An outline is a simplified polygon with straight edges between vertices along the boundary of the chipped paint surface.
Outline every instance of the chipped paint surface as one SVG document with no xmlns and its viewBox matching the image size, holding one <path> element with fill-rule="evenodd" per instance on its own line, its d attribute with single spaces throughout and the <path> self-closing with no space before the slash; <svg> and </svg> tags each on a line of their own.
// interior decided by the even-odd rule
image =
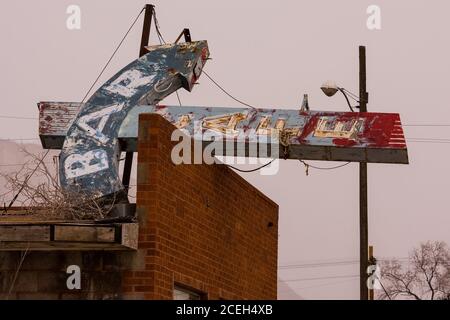
<svg viewBox="0 0 450 320">
<path fill-rule="evenodd" d="M 39 135 L 63 135 L 65 136 L 68 129 L 72 123 L 79 111 L 81 107 L 81 103 L 71 102 L 38 102 L 39 116 Z"/>
<path fill-rule="evenodd" d="M 203 130 L 213 130 L 220 133 L 229 132 L 225 139 L 233 139 L 255 130 L 258 135 L 270 135 L 273 130 L 287 133 L 292 152 L 286 158 L 295 159 L 353 161 L 362 161 L 382 163 L 408 163 L 407 149 L 399 115 L 387 113 L 361 113 L 313 111 L 300 113 L 296 110 L 270 109 L 252 109 L 221 107 L 155 106 L 142 105 L 132 107 L 121 124 L 118 134 L 118 138 L 130 146 L 128 150 L 135 150 L 138 131 L 138 116 L 142 113 L 158 113 L 176 126 L 190 135 L 194 135 L 194 123 L 200 120 Z M 52 135 L 40 134 L 43 142 Z M 65 135 L 63 130 L 57 134 Z"/>
<path fill-rule="evenodd" d="M 314 146 L 350 146 L 364 148 L 397 148 L 406 149 L 406 144 L 401 125 L 399 114 L 391 113 L 360 113 L 313 111 L 300 113 L 296 110 L 270 109 L 255 109 L 207 107 L 149 106 L 136 106 L 129 114 L 122 125 L 119 133 L 119 137 L 137 137 L 138 127 L 138 114 L 143 113 L 158 113 L 175 125 L 183 124 L 183 128 L 193 135 L 195 121 L 202 121 L 203 129 L 210 129 L 214 128 L 220 132 L 225 132 L 226 129 L 232 129 L 232 132 L 257 130 L 259 134 L 268 134 L 269 130 L 290 130 L 296 133 L 290 136 L 290 143 Z"/>
<path fill-rule="evenodd" d="M 60 157 L 60 178 L 62 187 L 69 189 L 74 186 L 100 197 L 109 195 L 123 190 L 118 171 L 118 164 L 120 153 L 118 134 L 120 127 L 131 109 L 137 105 L 155 105 L 161 100 L 182 87 L 191 91 L 209 55 L 206 40 L 196 42 L 158 46 L 154 47 L 145 55 L 129 64 L 98 89 L 83 106 L 78 105 L 79 111 L 74 119 L 65 121 L 57 128 L 61 129 L 64 124 L 69 127 L 66 134 Z M 46 131 L 45 125 L 54 121 L 43 119 L 41 133 Z M 46 109 L 43 103 L 42 112 Z M 64 119 L 64 115 L 59 118 Z"/>
</svg>

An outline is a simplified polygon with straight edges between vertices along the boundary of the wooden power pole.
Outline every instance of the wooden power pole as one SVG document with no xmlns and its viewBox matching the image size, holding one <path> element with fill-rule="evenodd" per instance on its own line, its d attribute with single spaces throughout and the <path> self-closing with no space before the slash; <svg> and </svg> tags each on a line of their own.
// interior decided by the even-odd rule
<svg viewBox="0 0 450 320">
<path fill-rule="evenodd" d="M 151 24 L 152 19 L 154 10 L 154 6 L 150 4 L 145 4 L 145 10 L 143 27 L 140 47 L 139 56 L 140 57 L 146 54 L 147 52 L 145 48 L 149 44 L 149 40 Z M 122 182 L 125 188 L 126 192 L 128 192 L 130 181 L 131 173 L 133 158 L 134 153 L 129 151 L 126 154 L 123 173 Z"/>
<path fill-rule="evenodd" d="M 373 254 L 373 246 L 369 246 L 368 254 L 369 264 L 371 265 L 375 265 L 376 268 L 376 263 Z M 371 287 L 368 292 L 368 300 L 374 300 L 374 289 L 375 288 Z M 372 274 L 373 276 L 373 273 L 376 273 L 376 270 L 371 271 L 373 272 Z"/>
<path fill-rule="evenodd" d="M 367 162 L 360 162 L 359 182 L 360 192 L 359 190 L 360 204 L 360 260 L 360 300 L 368 300 L 367 274 L 368 262 L 368 201 L 367 178 Z M 366 88 L 366 50 L 365 46 L 359 46 L 359 90 L 360 112 L 367 112 L 368 94 Z"/>
</svg>

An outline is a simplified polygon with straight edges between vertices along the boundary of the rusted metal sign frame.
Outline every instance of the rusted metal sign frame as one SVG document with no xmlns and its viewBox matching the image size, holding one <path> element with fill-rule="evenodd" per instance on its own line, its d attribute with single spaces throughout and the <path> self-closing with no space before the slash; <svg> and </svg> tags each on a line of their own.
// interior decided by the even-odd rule
<svg viewBox="0 0 450 320">
<path fill-rule="evenodd" d="M 121 194 L 127 189 L 119 178 L 119 162 L 121 150 L 129 155 L 136 150 L 138 115 L 143 112 L 158 113 L 187 134 L 202 142 L 204 148 L 215 143 L 214 155 L 230 155 L 268 157 L 279 157 L 287 159 L 368 162 L 383 163 L 408 163 L 406 143 L 398 114 L 378 113 L 327 112 L 303 110 L 225 108 L 215 107 L 181 107 L 157 105 L 161 100 L 182 87 L 190 91 L 199 77 L 210 54 L 205 40 L 185 43 L 146 47 L 147 53 L 124 68 L 97 90 L 85 104 L 48 102 L 39 103 L 40 138 L 45 148 L 61 148 L 59 172 L 62 187 L 90 193 L 98 197 Z M 223 135 L 219 140 L 216 135 L 205 138 L 203 130 Z M 261 142 L 269 145 L 260 151 Z M 276 133 L 277 140 L 267 140 Z M 128 184 L 126 172 L 123 181 Z M 132 158 L 127 156 L 128 165 Z M 229 141 L 233 141 L 231 149 Z"/>
<path fill-rule="evenodd" d="M 407 149 L 399 115 L 394 113 L 362 113 L 311 111 L 301 113 L 297 110 L 269 109 L 257 109 L 206 107 L 152 106 L 144 105 L 133 107 L 121 124 L 118 134 L 122 151 L 136 151 L 138 128 L 138 117 L 140 113 L 158 113 L 176 126 L 182 129 L 188 134 L 194 136 L 194 124 L 199 122 L 203 129 L 221 130 L 221 126 L 208 127 L 208 121 L 220 119 L 227 126 L 235 121 L 233 129 L 237 132 L 235 137 L 225 137 L 225 139 L 234 139 L 240 134 L 246 134 L 252 130 L 260 136 L 268 133 L 272 130 L 281 130 L 290 131 L 288 159 L 339 161 L 363 161 L 375 163 L 408 163 Z M 40 114 L 41 141 L 44 147 L 58 149 L 62 147 L 60 143 L 66 133 L 64 125 L 69 126 L 67 122 L 57 127 L 53 126 L 52 122 L 58 122 L 56 116 L 59 104 L 62 109 L 78 107 L 73 103 L 43 102 L 39 104 Z M 247 154 L 251 140 L 247 140 L 242 143 L 236 142 L 236 149 L 245 149 Z M 284 157 L 282 144 L 274 143 L 279 149 L 280 157 Z M 62 121 L 68 121 L 67 117 L 62 117 Z M 212 141 L 205 141 L 206 146 Z M 46 119 L 51 119 L 49 124 Z"/>
<path fill-rule="evenodd" d="M 129 111 L 137 105 L 147 104 L 152 105 L 156 104 L 170 94 L 181 88 L 191 91 L 195 83 L 199 77 L 209 55 L 208 47 L 206 41 L 198 41 L 189 43 L 171 44 L 147 47 L 148 53 L 131 63 L 116 74 L 95 92 L 89 100 L 81 106 L 73 121 L 68 121 L 69 124 L 60 156 L 60 180 L 63 188 L 86 192 L 100 198 L 105 196 L 122 194 L 125 190 L 119 177 L 119 161 L 121 148 L 118 137 L 118 132 Z"/>
</svg>

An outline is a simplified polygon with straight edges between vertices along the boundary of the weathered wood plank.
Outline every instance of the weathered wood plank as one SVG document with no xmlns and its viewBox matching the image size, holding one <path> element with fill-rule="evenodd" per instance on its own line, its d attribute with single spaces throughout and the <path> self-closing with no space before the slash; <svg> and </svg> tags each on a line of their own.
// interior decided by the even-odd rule
<svg viewBox="0 0 450 320">
<path fill-rule="evenodd" d="M 129 223 L 125 224 L 122 224 L 121 233 L 121 244 L 132 249 L 137 249 L 138 247 L 138 230 L 139 228 L 138 223 Z"/>
<path fill-rule="evenodd" d="M 115 242 L 115 228 L 113 227 L 82 226 L 56 225 L 54 228 L 54 241 L 63 241 L 86 242 Z"/>
<path fill-rule="evenodd" d="M 40 225 L 26 225 L 18 223 L 17 225 L 0 225 L 0 251 L 16 251 L 20 250 L 43 251 L 52 251 L 56 250 L 73 251 L 105 250 L 109 251 L 113 250 L 136 250 L 138 246 L 138 223 L 114 223 L 105 225 L 58 223 L 49 223 L 51 222 Z M 53 227 L 53 237 L 51 236 L 52 232 Z"/>
<path fill-rule="evenodd" d="M 127 251 L 132 250 L 128 247 L 117 243 L 97 243 L 75 242 L 60 242 L 49 241 L 45 242 L 0 242 L 0 251 L 20 251 L 24 250 L 33 251 L 89 251 L 93 250 L 98 251 Z"/>
<path fill-rule="evenodd" d="M 19 241 L 25 242 L 40 241 L 50 241 L 50 226 L 21 226 L 0 226 L 0 241 L 8 242 Z"/>
</svg>

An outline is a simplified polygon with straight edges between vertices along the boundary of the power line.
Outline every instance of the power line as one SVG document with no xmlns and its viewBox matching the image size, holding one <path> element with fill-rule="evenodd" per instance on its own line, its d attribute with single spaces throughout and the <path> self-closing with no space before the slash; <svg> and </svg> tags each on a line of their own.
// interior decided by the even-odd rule
<svg viewBox="0 0 450 320">
<path fill-rule="evenodd" d="M 296 287 L 288 286 L 288 289 L 291 289 L 289 290 L 278 290 L 278 292 L 287 293 L 288 291 L 292 291 L 308 289 L 313 288 L 321 287 L 330 286 L 338 284 L 351 282 L 360 279 L 354 278 L 352 279 L 350 279 L 342 281 L 328 283 L 310 286 L 304 287 Z"/>
<path fill-rule="evenodd" d="M 22 166 L 26 165 L 28 163 L 17 163 L 15 164 L 0 164 L 1 167 L 7 167 Z M 47 164 L 51 164 L 54 162 L 43 162 L 43 163 Z"/>
<path fill-rule="evenodd" d="M 160 27 L 159 22 L 156 16 L 156 11 L 157 10 L 153 9 L 153 16 L 155 24 L 156 33 L 160 43 L 162 46 L 162 44 L 166 44 L 166 42 L 160 30 Z M 175 91 L 180 108 L 182 105 L 182 103 L 179 95 L 178 90 Z"/>
<path fill-rule="evenodd" d="M 302 268 L 308 268 L 321 267 L 334 266 L 343 265 L 354 264 L 359 263 L 359 260 L 351 260 L 347 261 L 342 261 L 330 262 L 314 263 L 298 264 L 290 265 L 278 266 L 278 269 L 281 270 L 295 269 Z"/>
<path fill-rule="evenodd" d="M 202 74 L 203 73 L 222 91 L 228 96 L 237 102 L 253 109 L 257 109 L 255 107 L 242 101 L 238 99 L 232 95 L 219 84 L 204 70 L 202 70 Z M 153 12 L 155 23 L 155 24 L 157 35 L 159 39 L 160 44 L 166 43 L 161 33 L 158 18 L 157 20 L 155 9 Z M 177 98 L 180 106 L 182 106 L 182 105 L 178 92 L 176 91 Z M 240 169 L 234 168 L 235 170 L 243 172 L 250 172 L 255 171 L 260 169 L 256 169 L 251 171 L 241 171 Z"/>
<path fill-rule="evenodd" d="M 321 167 L 315 166 L 305 162 L 306 161 L 300 160 L 299 161 L 305 165 L 305 166 L 310 167 L 314 169 L 321 170 L 332 170 L 340 168 L 345 166 L 351 163 L 352 162 L 347 162 L 343 164 L 331 167 Z"/>
<path fill-rule="evenodd" d="M 402 124 L 402 126 L 407 127 L 450 127 L 450 124 Z"/>
<path fill-rule="evenodd" d="M 177 97 L 180 107 L 182 106 L 182 105 L 179 94 L 178 95 L 178 91 L 179 90 L 175 91 Z"/>
<path fill-rule="evenodd" d="M 407 138 L 407 142 L 416 143 L 421 143 L 442 144 L 450 144 L 450 139 L 444 138 Z M 353 162 L 346 162 L 346 163 L 331 167 L 322 167 L 316 166 L 306 162 L 303 160 L 298 160 L 306 166 L 318 170 L 332 170 L 341 168 L 348 165 Z M 271 164 L 274 160 L 270 161 L 270 162 L 263 165 L 255 169 L 247 170 L 240 169 L 230 165 L 224 164 L 240 172 L 247 173 L 257 171 Z M 15 139 L 10 138 L 6 139 L 0 139 L 0 141 L 37 141 L 41 139 L 37 138 L 21 138 Z M 27 163 L 14 163 L 12 164 L 0 164 L 0 166 L 21 166 Z"/>
<path fill-rule="evenodd" d="M 119 49 L 133 27 L 134 26 L 144 10 L 145 10 L 145 7 L 143 7 L 123 37 L 118 45 L 113 52 L 111 56 L 97 77 L 85 95 L 81 102 L 81 105 L 85 100 L 90 92 L 98 81 L 108 66 Z"/>
<path fill-rule="evenodd" d="M 426 140 L 412 140 L 407 142 L 416 143 L 423 143 L 440 144 L 446 144 L 450 143 L 450 141 L 442 141 L 428 140 L 430 141 Z"/>
<path fill-rule="evenodd" d="M 32 117 L 26 117 L 16 116 L 0 115 L 0 118 L 10 119 L 27 120 L 38 120 L 38 118 Z"/>
<path fill-rule="evenodd" d="M 308 261 L 289 264 L 282 265 L 278 265 L 278 270 L 285 270 L 301 268 L 310 268 L 323 267 L 332 266 L 347 265 L 359 263 L 359 259 L 344 259 L 342 260 L 341 259 L 337 260 L 313 261 L 308 262 Z M 405 260 L 409 261 L 411 259 L 408 257 L 376 257 L 377 261 L 378 262 L 395 260 L 400 261 L 405 261 Z"/>
<path fill-rule="evenodd" d="M 0 141 L 29 141 L 40 140 L 39 138 L 0 138 Z"/>
<path fill-rule="evenodd" d="M 225 164 L 226 166 L 231 168 L 240 172 L 247 173 L 254 172 L 259 170 L 271 164 L 275 159 L 272 159 L 271 161 L 259 167 L 254 169 L 246 170 L 240 169 L 231 165 Z"/>
<path fill-rule="evenodd" d="M 403 127 L 450 127 L 450 124 L 446 124 L 442 123 L 443 124 L 402 124 Z M 15 116 L 4 115 L 0 115 L 0 118 L 10 119 L 27 120 L 39 120 L 39 118 L 35 117 Z M 236 98 L 227 92 L 226 93 L 225 89 L 220 86 L 219 86 L 217 82 L 215 82 L 215 86 L 216 85 L 234 100 L 242 104 L 256 109 L 255 107 L 240 100 Z M 208 77 L 208 75 L 205 70 L 201 71 Z M 210 79 L 210 80 L 214 82 L 214 80 Z"/>
<path fill-rule="evenodd" d="M 156 11 L 157 10 L 153 9 L 153 14 L 155 25 L 155 27 L 157 34 L 158 37 L 161 45 L 163 43 L 165 44 L 166 42 L 160 31 L 160 27 L 159 22 L 156 15 Z"/>
<path fill-rule="evenodd" d="M 436 123 L 437 124 L 429 123 L 421 124 L 417 123 L 419 124 L 402 124 L 403 127 L 450 127 L 450 124 L 440 123 L 442 124 Z M 229 96 L 234 100 L 242 104 L 252 108 L 256 108 L 236 98 L 230 94 L 214 80 L 210 78 L 211 81 Z M 14 116 L 4 115 L 0 115 L 0 118 L 10 119 L 27 120 L 38 120 L 39 118 L 34 117 Z M 201 71 L 208 77 L 209 77 L 205 70 Z"/>
<path fill-rule="evenodd" d="M 407 138 L 407 140 L 423 140 L 440 141 L 450 141 L 450 138 Z"/>
<path fill-rule="evenodd" d="M 348 278 L 352 278 L 361 276 L 359 275 L 336 275 L 334 276 L 316 277 L 308 278 L 304 278 L 294 279 L 282 280 L 285 282 L 292 282 L 309 281 L 324 280 L 329 279 Z"/>
<path fill-rule="evenodd" d="M 241 104 L 251 108 L 253 109 L 257 109 L 257 108 L 253 106 L 238 99 L 232 95 L 226 90 L 218 83 L 204 70 L 202 70 L 202 71 L 216 86 L 228 96 L 232 99 Z"/>
</svg>

